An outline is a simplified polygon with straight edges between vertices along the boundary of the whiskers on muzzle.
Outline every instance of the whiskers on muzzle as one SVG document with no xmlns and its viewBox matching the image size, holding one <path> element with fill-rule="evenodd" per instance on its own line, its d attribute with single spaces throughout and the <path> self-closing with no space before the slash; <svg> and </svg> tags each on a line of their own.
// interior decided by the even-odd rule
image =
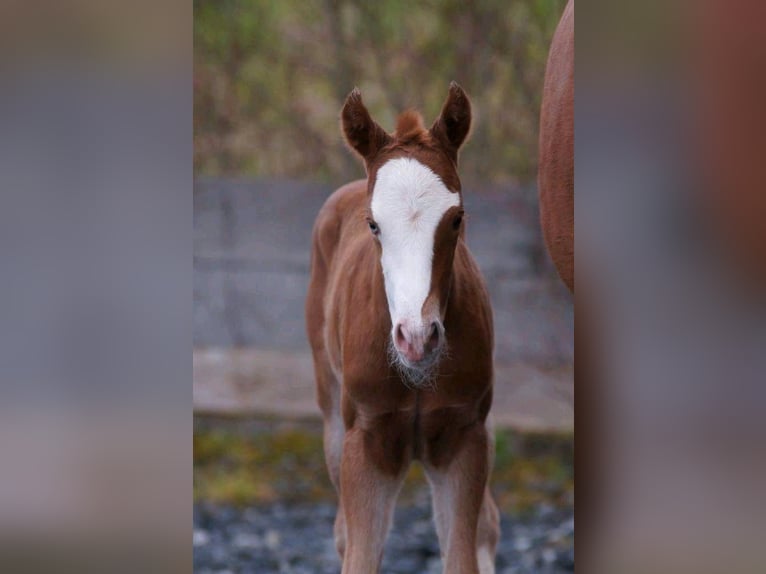
<svg viewBox="0 0 766 574">
<path fill-rule="evenodd" d="M 439 366 L 442 359 L 449 355 L 447 342 L 445 339 L 438 349 L 431 356 L 425 365 L 415 367 L 407 364 L 395 347 L 393 340 L 389 338 L 387 347 L 388 361 L 390 366 L 395 369 L 402 379 L 405 385 L 409 388 L 418 390 L 425 389 L 436 390 L 439 372 Z"/>
</svg>

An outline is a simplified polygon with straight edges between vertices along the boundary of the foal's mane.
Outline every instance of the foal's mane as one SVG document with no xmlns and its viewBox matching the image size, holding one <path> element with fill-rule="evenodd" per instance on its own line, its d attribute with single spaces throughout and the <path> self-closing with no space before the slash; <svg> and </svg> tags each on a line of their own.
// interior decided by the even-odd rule
<svg viewBox="0 0 766 574">
<path fill-rule="evenodd" d="M 416 110 L 412 109 L 408 109 L 398 116 L 394 137 L 398 144 L 426 144 L 431 143 L 431 135 L 424 125 L 422 115 Z"/>
<path fill-rule="evenodd" d="M 398 115 L 395 131 L 391 135 L 391 139 L 374 161 L 372 169 L 373 172 L 388 159 L 399 156 L 416 157 L 441 177 L 450 190 L 459 191 L 461 187 L 455 164 L 449 157 L 436 137 L 424 124 L 423 117 L 417 110 L 409 109 Z"/>
</svg>

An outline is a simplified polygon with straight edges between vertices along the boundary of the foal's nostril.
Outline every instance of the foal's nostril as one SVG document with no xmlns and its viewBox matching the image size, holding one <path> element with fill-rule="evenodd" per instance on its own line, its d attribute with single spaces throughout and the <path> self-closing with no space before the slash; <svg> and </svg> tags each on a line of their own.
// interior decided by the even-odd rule
<svg viewBox="0 0 766 574">
<path fill-rule="evenodd" d="M 398 324 L 395 330 L 395 338 L 397 345 L 403 346 L 406 342 L 406 339 L 401 324 Z"/>
<path fill-rule="evenodd" d="M 438 325 L 435 321 L 431 325 L 431 327 L 427 344 L 427 347 L 431 350 L 435 349 L 438 345 L 440 336 L 439 331 Z"/>
</svg>

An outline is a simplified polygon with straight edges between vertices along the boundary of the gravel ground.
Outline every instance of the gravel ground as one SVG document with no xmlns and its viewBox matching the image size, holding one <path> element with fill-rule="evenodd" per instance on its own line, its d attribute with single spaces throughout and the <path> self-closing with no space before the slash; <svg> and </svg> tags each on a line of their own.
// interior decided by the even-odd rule
<svg viewBox="0 0 766 574">
<path fill-rule="evenodd" d="M 278 504 L 241 510 L 231 507 L 199 503 L 194 506 L 194 571 L 199 574 L 215 573 L 290 574 L 337 574 L 341 569 L 331 535 L 336 506 L 328 503 L 291 505 Z M 574 524 L 572 511 L 540 507 L 528 517 L 501 520 L 502 538 L 498 549 L 497 574 L 561 574 L 574 571 Z M 433 574 L 442 572 L 439 550 L 428 501 L 422 500 L 411 506 L 397 508 L 394 525 L 387 541 L 382 570 L 386 574 Z"/>
</svg>

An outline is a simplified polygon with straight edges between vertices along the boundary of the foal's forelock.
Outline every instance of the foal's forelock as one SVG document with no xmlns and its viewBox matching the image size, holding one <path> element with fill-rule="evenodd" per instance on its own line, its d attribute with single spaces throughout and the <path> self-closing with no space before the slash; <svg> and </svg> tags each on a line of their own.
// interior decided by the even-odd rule
<svg viewBox="0 0 766 574">
<path fill-rule="evenodd" d="M 378 236 L 382 249 L 381 261 L 385 280 L 385 285 L 392 325 L 405 322 L 429 325 L 430 321 L 439 319 L 439 301 L 429 301 L 428 309 L 423 307 L 432 292 L 432 276 L 437 228 L 449 209 L 461 205 L 461 194 L 449 190 L 438 175 L 427 166 L 412 158 L 396 158 L 386 162 L 378 169 L 371 199 L 371 214 L 380 231 Z"/>
</svg>

